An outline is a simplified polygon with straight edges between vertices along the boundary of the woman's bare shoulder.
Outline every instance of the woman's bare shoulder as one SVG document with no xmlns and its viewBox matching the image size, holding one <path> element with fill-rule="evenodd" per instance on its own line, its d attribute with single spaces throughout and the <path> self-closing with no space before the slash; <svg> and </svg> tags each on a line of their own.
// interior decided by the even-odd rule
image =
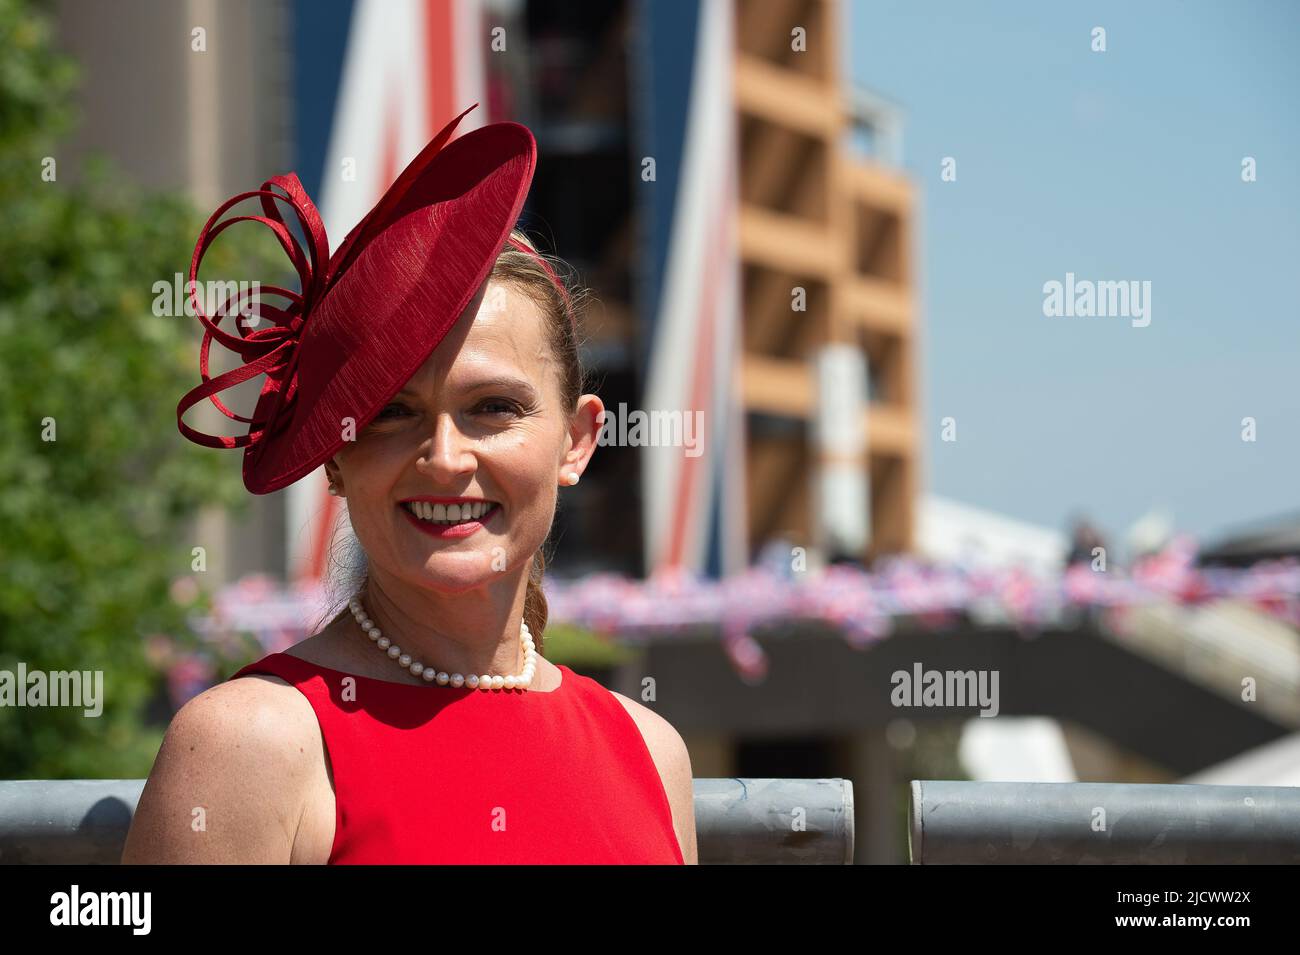
<svg viewBox="0 0 1300 955">
<path fill-rule="evenodd" d="M 695 818 L 693 798 L 693 773 L 688 750 L 681 736 L 668 720 L 645 705 L 614 691 L 610 691 L 629 714 L 639 729 L 654 762 L 670 804 L 675 829 L 685 862 L 694 865 L 697 861 Z"/>
<path fill-rule="evenodd" d="M 122 863 L 219 862 L 289 862 L 320 735 L 312 708 L 299 691 L 278 678 L 259 674 L 227 680 L 191 698 L 173 717 L 137 807 L 123 855 Z"/>
<path fill-rule="evenodd" d="M 282 748 L 295 741 L 290 738 L 295 731 L 314 732 L 317 725 L 312 707 L 302 692 L 281 678 L 267 673 L 253 673 L 218 683 L 192 698 L 175 715 L 171 724 L 179 731 L 196 729 L 217 734 L 230 733 L 241 742 L 246 738 L 260 747 Z"/>
</svg>

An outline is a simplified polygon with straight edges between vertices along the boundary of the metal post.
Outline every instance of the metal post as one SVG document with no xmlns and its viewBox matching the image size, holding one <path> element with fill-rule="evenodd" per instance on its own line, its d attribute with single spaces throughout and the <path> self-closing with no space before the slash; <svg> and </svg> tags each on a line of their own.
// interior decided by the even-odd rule
<svg viewBox="0 0 1300 955">
<path fill-rule="evenodd" d="M 1300 861 L 1300 787 L 1264 787 L 1175 784 L 1017 783 L 913 780 L 911 786 L 909 847 L 913 864 L 1092 864 L 1294 864 Z"/>
</svg>

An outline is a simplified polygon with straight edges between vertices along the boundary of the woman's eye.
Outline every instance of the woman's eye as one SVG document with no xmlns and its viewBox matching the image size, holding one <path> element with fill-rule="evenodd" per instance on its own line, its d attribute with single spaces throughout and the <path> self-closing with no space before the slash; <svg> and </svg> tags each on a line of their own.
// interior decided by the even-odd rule
<svg viewBox="0 0 1300 955">
<path fill-rule="evenodd" d="M 489 414 L 499 415 L 500 414 L 519 414 L 521 410 L 519 406 L 514 402 L 504 399 L 490 399 L 481 404 L 479 408 Z"/>
<path fill-rule="evenodd" d="M 376 417 L 376 420 L 389 419 L 403 416 L 409 411 L 405 406 L 399 403 L 390 403 L 383 408 Z"/>
</svg>

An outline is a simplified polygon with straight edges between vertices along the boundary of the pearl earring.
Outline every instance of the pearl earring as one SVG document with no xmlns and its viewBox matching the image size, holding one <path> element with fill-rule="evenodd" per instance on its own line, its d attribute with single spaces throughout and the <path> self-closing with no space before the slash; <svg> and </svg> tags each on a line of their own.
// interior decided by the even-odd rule
<svg viewBox="0 0 1300 955">
<path fill-rule="evenodd" d="M 566 482 L 570 485 L 575 485 L 579 482 L 580 476 L 575 472 L 570 472 L 566 477 Z"/>
<path fill-rule="evenodd" d="M 330 495 L 337 496 L 339 495 L 339 489 L 335 484 L 331 483 L 328 488 L 328 492 Z"/>
</svg>

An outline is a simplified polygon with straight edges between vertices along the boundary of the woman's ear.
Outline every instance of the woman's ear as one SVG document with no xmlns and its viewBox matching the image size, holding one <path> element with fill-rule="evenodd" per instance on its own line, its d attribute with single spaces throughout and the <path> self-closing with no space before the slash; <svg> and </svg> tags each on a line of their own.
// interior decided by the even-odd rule
<svg viewBox="0 0 1300 955">
<path fill-rule="evenodd" d="M 561 462 L 561 470 L 560 483 L 565 483 L 567 474 L 580 475 L 597 447 L 603 427 L 604 404 L 596 394 L 585 394 L 579 397 L 577 410 L 571 421 L 568 437 L 568 448 Z"/>
<path fill-rule="evenodd" d="M 340 496 L 344 496 L 345 492 L 343 486 L 340 469 L 336 458 L 331 458 L 324 465 L 331 493 Z"/>
</svg>

